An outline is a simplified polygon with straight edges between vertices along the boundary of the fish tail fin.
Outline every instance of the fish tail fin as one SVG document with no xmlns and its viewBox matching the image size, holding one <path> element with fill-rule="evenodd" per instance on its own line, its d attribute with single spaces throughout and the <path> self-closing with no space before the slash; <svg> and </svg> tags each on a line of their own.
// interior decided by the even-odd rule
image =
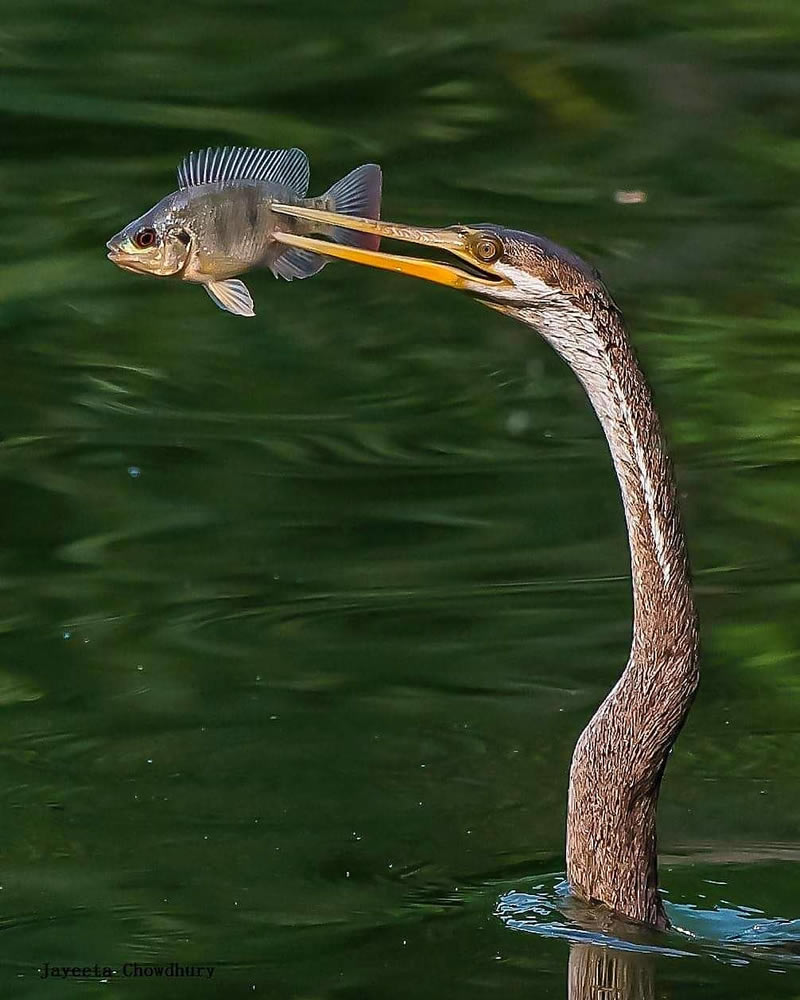
<svg viewBox="0 0 800 1000">
<path fill-rule="evenodd" d="M 374 219 L 380 218 L 382 179 L 381 168 L 375 164 L 365 164 L 356 168 L 332 186 L 323 196 L 331 211 L 341 214 Z M 336 242 L 377 251 L 380 243 L 380 237 L 373 234 L 363 233 L 332 226 L 331 236 Z"/>
<path fill-rule="evenodd" d="M 320 199 L 312 199 L 306 203 L 341 214 L 378 219 L 380 215 L 382 177 L 381 168 L 375 164 L 365 164 L 352 171 L 336 183 Z M 288 280 L 307 278 L 319 272 L 330 259 L 314 252 L 297 248 L 288 248 L 270 266 L 274 274 Z M 335 242 L 375 250 L 379 248 L 380 236 L 340 228 L 316 226 L 310 231 L 330 236 Z"/>
</svg>

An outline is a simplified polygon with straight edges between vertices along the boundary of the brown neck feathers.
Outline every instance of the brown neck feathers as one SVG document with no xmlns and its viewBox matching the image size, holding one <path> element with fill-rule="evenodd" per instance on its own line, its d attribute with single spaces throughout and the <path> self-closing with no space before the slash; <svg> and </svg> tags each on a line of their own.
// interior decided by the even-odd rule
<svg viewBox="0 0 800 1000">
<path fill-rule="evenodd" d="M 586 390 L 607 438 L 620 488 L 630 542 L 634 607 L 632 647 L 627 667 L 578 740 L 571 765 L 567 825 L 567 876 L 575 893 L 634 920 L 660 928 L 669 926 L 657 888 L 656 809 L 661 779 L 669 753 L 690 708 L 698 680 L 698 634 L 687 559 L 673 476 L 650 391 L 617 311 L 605 294 L 593 291 L 576 307 L 527 317 L 573 368 Z"/>
</svg>

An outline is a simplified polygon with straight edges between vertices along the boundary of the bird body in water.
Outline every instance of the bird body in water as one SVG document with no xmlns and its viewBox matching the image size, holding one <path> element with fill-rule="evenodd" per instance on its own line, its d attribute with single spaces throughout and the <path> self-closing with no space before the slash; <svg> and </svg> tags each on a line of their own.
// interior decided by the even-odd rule
<svg viewBox="0 0 800 1000">
<path fill-rule="evenodd" d="M 228 147 L 189 154 L 178 168 L 179 189 L 163 198 L 152 208 L 129 224 L 107 242 L 109 260 L 126 270 L 202 284 L 218 307 L 237 315 L 254 316 L 253 301 L 245 284 L 235 276 L 262 266 L 287 280 L 312 276 L 324 267 L 329 259 L 309 251 L 289 247 L 274 240 L 273 232 L 279 219 L 270 208 L 275 201 L 360 216 L 379 217 L 381 194 L 381 170 L 375 163 L 359 166 L 318 198 L 306 198 L 309 181 L 309 164 L 305 153 L 298 148 L 274 150 Z M 297 233 L 320 233 L 363 248 L 377 249 L 380 237 L 328 226 L 319 227 L 300 219 L 292 228 Z"/>
<path fill-rule="evenodd" d="M 575 895 L 603 905 L 626 918 L 660 929 L 670 926 L 657 888 L 656 807 L 666 760 L 691 706 L 698 682 L 698 630 L 684 537 L 672 471 L 649 388 L 628 337 L 620 312 L 596 271 L 570 251 L 538 236 L 487 224 L 433 229 L 366 220 L 344 220 L 328 213 L 289 206 L 273 206 L 279 213 L 401 240 L 454 255 L 470 267 L 346 246 L 326 245 L 324 241 L 276 230 L 276 238 L 288 245 L 418 277 L 458 289 L 537 330 L 572 369 L 583 386 L 605 433 L 619 484 L 630 543 L 633 592 L 633 639 L 629 658 L 622 675 L 577 740 L 570 771 L 566 839 L 567 876 Z"/>
</svg>

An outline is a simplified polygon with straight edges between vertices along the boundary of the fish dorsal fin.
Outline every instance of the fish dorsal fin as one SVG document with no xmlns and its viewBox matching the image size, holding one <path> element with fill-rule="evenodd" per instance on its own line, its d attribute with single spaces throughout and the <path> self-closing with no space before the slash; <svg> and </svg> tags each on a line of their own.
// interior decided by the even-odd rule
<svg viewBox="0 0 800 1000">
<path fill-rule="evenodd" d="M 310 171 L 306 154 L 298 148 L 271 150 L 248 147 L 226 147 L 213 149 L 209 148 L 188 154 L 178 168 L 178 182 L 181 189 L 198 185 L 243 180 L 269 181 L 285 185 L 301 197 L 305 197 L 308 188 Z"/>
</svg>

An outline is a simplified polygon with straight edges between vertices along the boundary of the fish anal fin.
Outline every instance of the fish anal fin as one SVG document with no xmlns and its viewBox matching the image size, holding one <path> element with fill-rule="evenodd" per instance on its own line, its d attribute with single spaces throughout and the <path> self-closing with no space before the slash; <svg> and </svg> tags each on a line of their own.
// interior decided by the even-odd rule
<svg viewBox="0 0 800 1000">
<path fill-rule="evenodd" d="M 290 281 L 294 279 L 302 279 L 316 274 L 328 263 L 328 259 L 316 253 L 298 248 L 288 248 L 278 258 L 271 263 L 270 267 L 274 274 Z"/>
</svg>

